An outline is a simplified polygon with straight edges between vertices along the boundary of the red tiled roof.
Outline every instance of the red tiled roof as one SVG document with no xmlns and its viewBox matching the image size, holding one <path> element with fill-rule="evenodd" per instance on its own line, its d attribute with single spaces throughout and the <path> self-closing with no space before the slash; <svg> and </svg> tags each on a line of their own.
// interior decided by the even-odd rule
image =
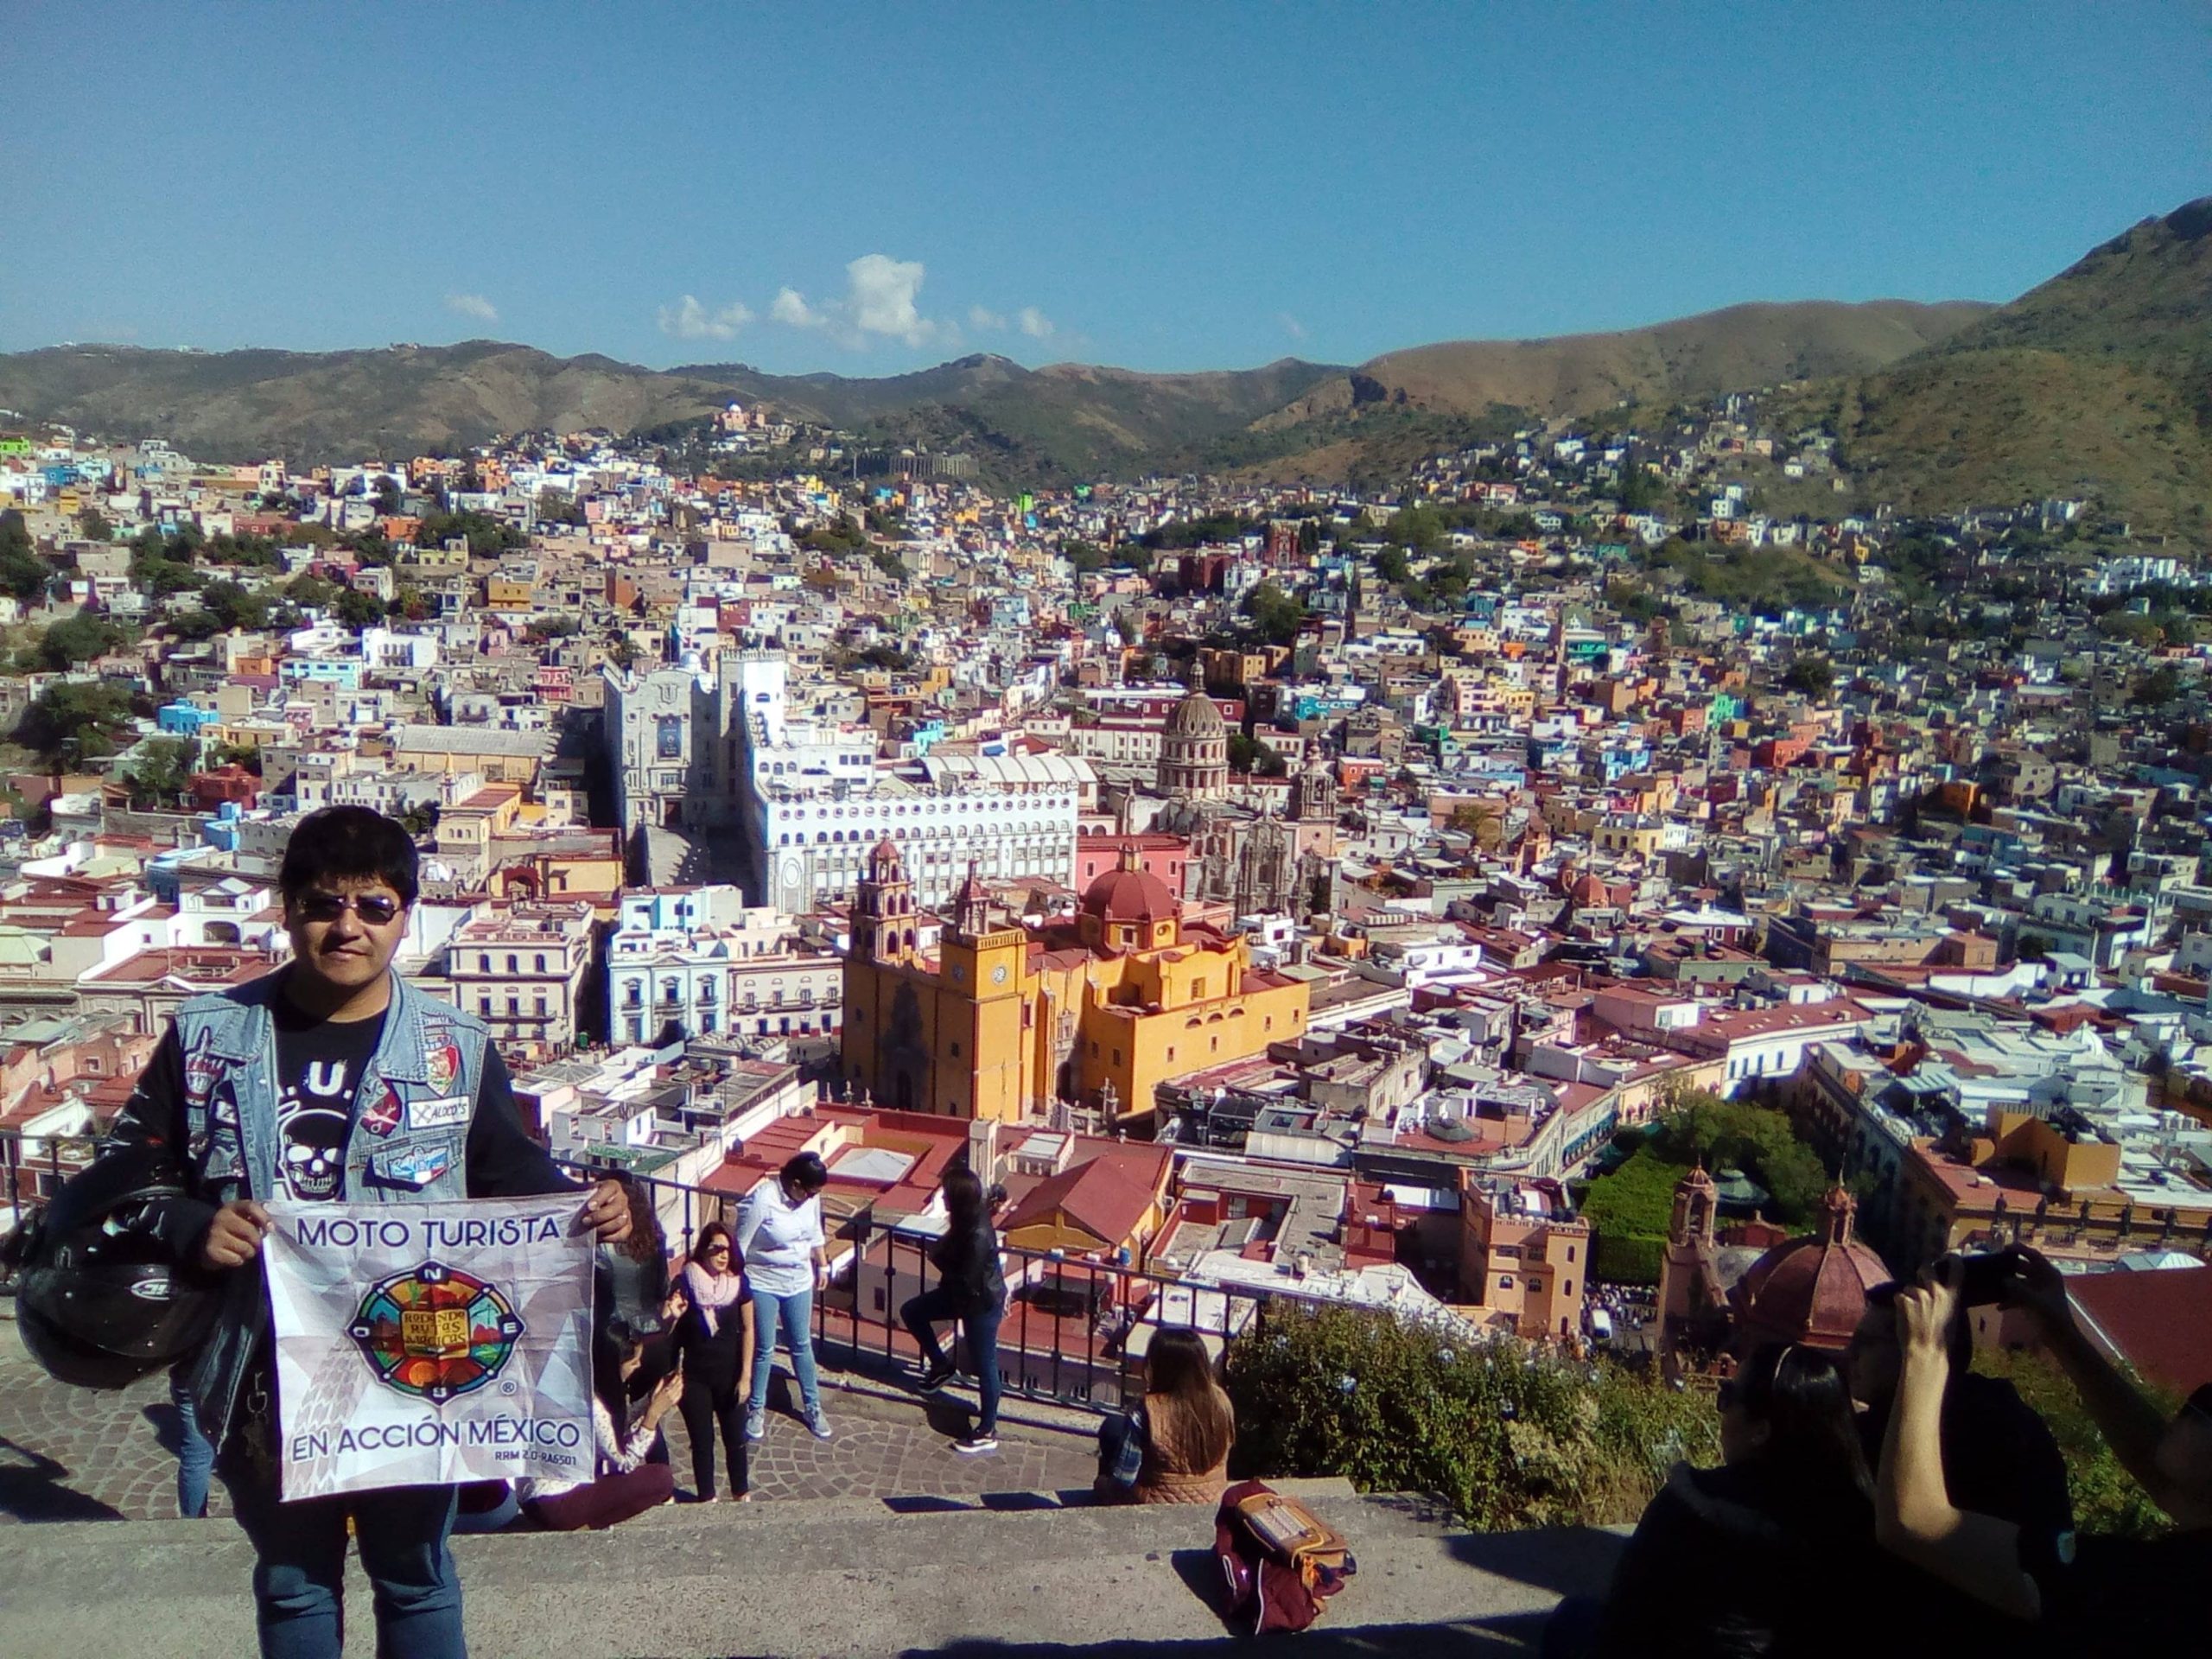
<svg viewBox="0 0 2212 1659">
<path fill-rule="evenodd" d="M 1135 1231 L 1155 1197 L 1154 1190 L 1115 1159 L 1097 1156 L 1042 1181 L 1018 1203 L 1003 1224 L 1007 1231 L 1039 1223 L 1058 1211 L 1104 1244 L 1116 1244 Z"/>
<path fill-rule="evenodd" d="M 2067 1288 L 2075 1305 L 2127 1363 L 2155 1384 L 2184 1395 L 2212 1379 L 2212 1268 L 2109 1271 L 2069 1278 Z"/>
</svg>

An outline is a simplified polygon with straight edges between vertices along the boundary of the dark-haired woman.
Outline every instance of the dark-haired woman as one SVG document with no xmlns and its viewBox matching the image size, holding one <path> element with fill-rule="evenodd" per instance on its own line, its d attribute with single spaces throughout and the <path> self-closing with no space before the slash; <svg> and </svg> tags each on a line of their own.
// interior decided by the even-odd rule
<svg viewBox="0 0 2212 1659">
<path fill-rule="evenodd" d="M 950 1169 L 941 1184 L 948 1221 L 945 1234 L 930 1253 L 939 1276 L 937 1285 L 909 1300 L 901 1306 L 900 1319 L 921 1348 L 925 1367 L 920 1387 L 932 1392 L 949 1384 L 957 1373 L 938 1343 L 933 1323 L 957 1320 L 979 1382 L 979 1414 L 969 1433 L 954 1442 L 955 1452 L 971 1455 L 995 1449 L 997 1420 L 1001 1392 L 996 1343 L 1007 1296 L 997 1236 L 991 1222 L 986 1192 L 979 1178 L 965 1166 Z"/>
<path fill-rule="evenodd" d="M 1146 1393 L 1137 1410 L 1102 1424 L 1096 1494 L 1108 1501 L 1155 1504 L 1217 1504 L 1227 1486 L 1227 1461 L 1236 1438 L 1234 1406 L 1218 1381 L 1211 1356 L 1198 1334 L 1185 1328 L 1155 1332 L 1146 1354 Z"/>
<path fill-rule="evenodd" d="M 715 1438 L 719 1427 L 734 1502 L 749 1502 L 749 1459 L 742 1419 L 743 1384 L 752 1368 L 755 1339 L 754 1316 L 745 1272 L 736 1262 L 732 1233 L 716 1221 L 703 1227 L 680 1281 L 686 1306 L 677 1324 L 677 1345 L 682 1362 L 681 1412 L 690 1444 L 696 1501 L 713 1502 L 716 1495 Z"/>
<path fill-rule="evenodd" d="M 753 1354 L 745 1427 L 747 1439 L 757 1440 L 765 1434 L 766 1396 L 779 1331 L 785 1342 L 809 1429 L 817 1440 L 830 1440 L 832 1430 L 821 1404 L 810 1325 L 814 1294 L 828 1283 L 826 1245 L 819 1194 L 828 1183 L 827 1168 L 817 1154 L 802 1153 L 787 1160 L 775 1179 L 761 1181 L 747 1194 L 740 1209 L 735 1240 L 750 1284 L 757 1343 Z"/>
<path fill-rule="evenodd" d="M 553 1530 L 578 1530 L 611 1527 L 670 1500 L 674 1491 L 668 1465 L 647 1462 L 647 1453 L 659 1433 L 659 1421 L 676 1402 L 680 1380 L 671 1375 L 651 1394 L 634 1421 L 627 1421 L 626 1383 L 642 1361 L 642 1342 L 634 1335 L 617 1335 L 611 1363 L 596 1380 L 593 1405 L 595 1457 L 594 1478 L 588 1481 L 524 1480 L 516 1491 L 522 1510 L 542 1526 Z"/>
<path fill-rule="evenodd" d="M 1873 1545 L 1872 1484 L 1858 1440 L 1847 1384 L 1831 1356 L 1801 1345 L 1760 1347 L 1719 1390 L 1723 1465 L 1707 1470 L 1677 1465 L 1643 1514 L 1618 1567 L 1597 1630 L 1596 1652 L 1648 1659 L 1752 1659 L 1756 1656 L 1864 1656 L 1874 1637 L 1886 1573 Z"/>
<path fill-rule="evenodd" d="M 631 1235 L 619 1244 L 601 1248 L 598 1256 L 597 1308 L 604 1322 L 601 1340 L 608 1343 L 607 1330 L 618 1329 L 643 1339 L 642 1361 L 628 1381 L 628 1400 L 633 1407 L 653 1391 L 678 1365 L 674 1318 L 683 1306 L 680 1291 L 672 1291 L 665 1236 L 649 1187 L 626 1173 L 613 1178 L 628 1199 L 632 1222 Z M 665 1445 L 657 1445 L 652 1454 L 655 1461 L 666 1461 Z"/>
</svg>

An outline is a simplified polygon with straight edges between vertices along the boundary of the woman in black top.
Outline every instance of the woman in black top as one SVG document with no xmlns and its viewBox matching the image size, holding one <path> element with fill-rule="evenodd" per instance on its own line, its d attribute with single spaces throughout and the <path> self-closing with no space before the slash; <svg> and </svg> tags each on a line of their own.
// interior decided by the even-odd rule
<svg viewBox="0 0 2212 1659">
<path fill-rule="evenodd" d="M 1874 1648 L 1874 1626 L 1858 1613 L 1880 1617 L 1887 1574 L 1875 1546 L 1872 1485 L 1856 1435 L 1848 1386 L 1829 1355 L 1795 1344 L 1762 1346 L 1719 1392 L 1724 1465 L 1707 1470 L 1678 1465 L 1645 1511 L 1619 1564 L 1599 1624 L 1596 1648 L 1600 1658 L 1796 1659 L 1802 1656 L 1863 1656 Z"/>
<path fill-rule="evenodd" d="M 680 1408 L 690 1444 L 697 1502 L 712 1502 L 715 1497 L 714 1433 L 719 1426 L 730 1478 L 732 1501 L 750 1501 L 747 1444 L 743 1433 L 744 1397 L 753 1357 L 754 1316 L 729 1229 L 716 1221 L 702 1229 L 693 1257 L 682 1275 L 682 1290 L 687 1305 L 677 1325 L 677 1344 L 682 1360 L 683 1382 Z"/>
<path fill-rule="evenodd" d="M 932 1329 L 935 1321 L 959 1321 L 979 1382 L 979 1414 L 972 1432 L 953 1443 L 956 1452 L 977 1453 L 995 1450 L 1001 1389 L 996 1338 L 1004 1310 L 1006 1287 L 984 1187 L 973 1171 L 962 1165 L 949 1170 L 941 1185 L 947 1214 L 947 1231 L 931 1253 L 939 1276 L 936 1286 L 907 1300 L 900 1308 L 901 1319 L 921 1349 L 926 1365 L 920 1386 L 927 1392 L 944 1388 L 957 1375 Z"/>
</svg>

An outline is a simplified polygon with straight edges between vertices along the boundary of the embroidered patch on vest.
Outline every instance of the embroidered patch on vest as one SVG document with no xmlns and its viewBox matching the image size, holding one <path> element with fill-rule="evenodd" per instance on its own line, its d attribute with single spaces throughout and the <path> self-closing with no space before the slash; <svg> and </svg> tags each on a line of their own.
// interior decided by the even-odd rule
<svg viewBox="0 0 2212 1659">
<path fill-rule="evenodd" d="M 387 1137 L 397 1128 L 403 1120 L 404 1108 L 396 1088 L 389 1083 L 383 1084 L 380 1096 L 361 1114 L 360 1125 L 370 1133 L 380 1138 Z"/>
<path fill-rule="evenodd" d="M 407 1122 L 410 1129 L 418 1130 L 454 1127 L 466 1122 L 470 1116 L 471 1099 L 464 1094 L 413 1100 L 407 1107 Z"/>
<path fill-rule="evenodd" d="M 380 1178 L 394 1184 L 417 1189 L 426 1186 L 450 1168 L 453 1160 L 449 1152 L 436 1148 L 421 1148 L 398 1153 L 379 1162 L 377 1172 Z"/>
<path fill-rule="evenodd" d="M 425 1058 L 426 1076 L 432 1087 L 441 1090 L 449 1088 L 458 1074 L 461 1058 L 458 1046 L 449 1042 L 442 1042 L 429 1047 Z"/>
<path fill-rule="evenodd" d="M 214 1033 L 210 1027 L 201 1030 L 184 1060 L 184 1080 L 188 1103 L 197 1105 L 205 1103 L 224 1069 L 223 1060 L 213 1052 Z"/>
</svg>

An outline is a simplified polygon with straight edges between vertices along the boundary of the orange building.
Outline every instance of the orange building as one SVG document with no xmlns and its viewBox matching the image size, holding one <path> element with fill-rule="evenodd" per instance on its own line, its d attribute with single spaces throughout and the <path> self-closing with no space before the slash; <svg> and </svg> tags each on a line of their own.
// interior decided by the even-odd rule
<svg viewBox="0 0 2212 1659">
<path fill-rule="evenodd" d="M 1521 1336 L 1566 1338 L 1581 1331 L 1591 1233 L 1586 1222 L 1550 1215 L 1541 1193 L 1470 1168 L 1461 1171 L 1459 1284 L 1462 1309 L 1484 1323 L 1507 1324 Z"/>
<path fill-rule="evenodd" d="M 1252 967 L 1247 940 L 1184 918 L 1181 903 L 1160 878 L 1141 869 L 1135 847 L 1085 890 L 1075 920 L 1033 928 L 999 917 L 973 873 L 956 895 L 934 960 L 920 954 L 911 888 L 894 845 L 887 837 L 873 852 L 853 910 L 845 969 L 842 1071 L 850 1085 L 892 1108 L 1012 1122 L 1039 1114 L 1058 1100 L 1099 1109 L 1111 1120 L 1149 1119 L 1159 1083 L 1264 1052 L 1268 1045 L 1303 1035 L 1309 1006 L 1306 983 Z"/>
</svg>

